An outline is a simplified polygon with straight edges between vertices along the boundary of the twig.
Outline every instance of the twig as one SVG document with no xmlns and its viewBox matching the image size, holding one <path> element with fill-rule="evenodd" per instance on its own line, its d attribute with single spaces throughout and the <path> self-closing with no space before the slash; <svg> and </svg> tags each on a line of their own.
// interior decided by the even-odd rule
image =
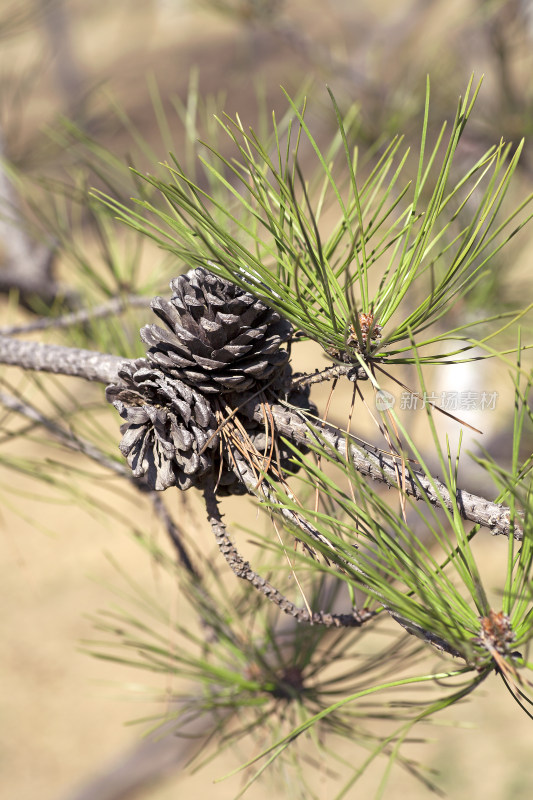
<svg viewBox="0 0 533 800">
<path fill-rule="evenodd" d="M 125 751 L 104 767 L 99 769 L 90 779 L 79 788 L 69 792 L 63 796 L 63 800 L 124 800 L 135 795 L 164 776 L 184 769 L 205 746 L 216 730 L 222 716 L 231 717 L 231 708 L 229 704 L 224 710 L 218 709 L 216 714 L 211 711 L 205 711 L 201 716 L 195 709 L 181 714 L 178 723 L 172 718 L 144 737 L 139 737 L 140 741 Z M 185 702 L 173 701 L 168 710 L 170 718 Z M 186 702 L 190 706 L 195 706 L 194 690 L 192 686 L 190 694 Z M 201 708 L 203 699 L 200 695 L 197 700 L 197 706 Z"/>
<path fill-rule="evenodd" d="M 353 610 L 351 614 L 332 614 L 323 611 L 310 613 L 304 608 L 299 608 L 284 596 L 264 578 L 253 571 L 249 563 L 244 560 L 230 540 L 220 514 L 213 484 L 207 486 L 204 494 L 208 515 L 218 546 L 232 570 L 237 576 L 248 581 L 278 607 L 298 622 L 323 625 L 327 627 L 358 627 L 374 616 L 374 612 Z M 57 424 L 48 419 L 35 408 L 6 393 L 0 393 L 0 403 L 6 408 L 22 415 L 34 422 L 41 424 L 70 449 L 83 453 L 101 465 L 128 479 L 140 490 L 150 495 L 156 512 L 165 525 L 170 538 L 177 550 L 180 561 L 194 579 L 199 577 L 187 553 L 176 525 L 156 492 L 150 491 L 143 482 L 133 478 L 129 470 L 106 456 L 92 444 L 77 438 Z M 456 656 L 462 655 L 435 634 L 400 616 L 383 604 L 384 609 L 405 629 L 441 651 Z M 317 541 L 324 539 L 310 524 L 291 509 L 279 508 L 280 512 L 290 524 Z M 269 491 L 264 481 L 257 490 L 254 476 L 243 461 L 239 460 L 239 476 L 252 494 L 260 493 L 267 499 L 271 499 Z M 351 561 L 351 567 L 362 576 L 361 585 L 364 586 L 364 571 Z M 372 595 L 379 599 L 377 593 L 373 590 Z"/>
<path fill-rule="evenodd" d="M 212 485 L 204 491 L 207 514 L 219 548 L 226 561 L 236 576 L 249 582 L 285 613 L 293 617 L 299 622 L 306 622 L 310 624 L 320 624 L 330 627 L 359 627 L 377 615 L 374 611 L 353 609 L 352 614 L 331 614 L 321 611 L 310 614 L 306 609 L 297 607 L 284 596 L 265 579 L 253 571 L 249 563 L 243 559 L 229 538 L 220 514 L 216 497 Z M 411 634 L 444 653 L 464 659 L 464 655 L 440 636 L 399 614 L 382 602 L 383 608 L 393 620 Z M 364 578 L 364 571 L 351 562 L 349 566 L 362 576 L 361 586 L 365 589 Z M 291 522 L 299 527 L 296 520 L 298 516 L 293 512 Z M 310 523 L 300 518 L 301 523 L 305 523 L 306 533 Z M 379 593 L 374 590 L 368 590 L 379 600 Z M 264 495 L 267 491 L 263 483 L 260 490 Z M 255 493 L 250 484 L 249 491 Z M 278 509 L 282 514 L 285 509 Z"/>
<path fill-rule="evenodd" d="M 199 580 L 200 576 L 197 570 L 194 566 L 183 543 L 184 536 L 172 518 L 164 503 L 160 493 L 151 490 L 150 495 L 155 511 L 164 525 L 168 536 L 175 548 L 181 565 L 185 568 L 191 577 L 196 580 Z"/>
<path fill-rule="evenodd" d="M 289 508 L 278 504 L 270 491 L 264 481 L 257 482 L 255 475 L 248 464 L 241 458 L 233 463 L 233 470 L 240 480 L 246 487 L 249 493 L 258 497 L 263 497 L 274 504 L 276 509 L 284 518 L 289 524 L 298 529 L 308 537 L 318 543 L 325 544 L 328 549 L 332 547 L 330 541 L 318 531 L 306 520 Z M 290 494 L 288 487 L 284 488 L 291 500 L 294 499 Z"/>
<path fill-rule="evenodd" d="M 328 450 L 350 460 L 357 471 L 375 481 L 383 483 L 392 488 L 398 488 L 395 464 L 395 459 L 364 442 L 350 443 L 347 451 L 346 434 L 331 425 L 320 426 L 320 440 L 314 435 L 304 420 L 297 414 L 279 406 L 273 406 L 272 411 L 278 432 L 296 443 L 308 444 L 314 439 L 315 443 L 325 444 Z M 462 518 L 490 529 L 493 534 L 510 535 L 510 508 L 457 488 L 456 498 L 457 506 Z M 412 470 L 405 477 L 405 492 L 417 500 L 425 500 L 436 506 L 453 510 L 453 502 L 447 487 L 435 478 L 430 478 L 422 473 Z M 259 405 L 253 409 L 254 420 L 261 421 L 263 415 Z M 523 532 L 519 527 L 515 527 L 513 533 L 515 539 L 522 540 Z"/>
<path fill-rule="evenodd" d="M 350 614 L 338 614 L 321 611 L 310 614 L 305 608 L 300 608 L 290 601 L 283 595 L 264 578 L 253 571 L 249 563 L 243 559 L 229 538 L 218 507 L 218 502 L 215 494 L 213 484 L 206 486 L 204 496 L 208 518 L 221 553 L 236 576 L 249 582 L 284 612 L 298 621 L 313 624 L 319 624 L 329 627 L 359 627 L 366 621 L 375 615 L 369 611 L 359 612 L 355 610 Z"/>
<path fill-rule="evenodd" d="M 464 660 L 464 655 L 439 636 L 397 613 L 390 609 L 386 609 L 391 617 L 393 619 L 410 634 L 413 635 L 434 647 L 440 651 Z"/>
<path fill-rule="evenodd" d="M 100 465 L 112 471 L 120 477 L 132 480 L 137 484 L 137 480 L 132 478 L 131 470 L 123 464 L 108 457 L 101 450 L 91 443 L 75 436 L 61 426 L 44 415 L 33 406 L 5 392 L 0 392 L 0 405 L 7 409 L 24 417 L 29 420 L 42 426 L 65 446 L 71 450 L 85 455 Z"/>
<path fill-rule="evenodd" d="M 183 543 L 183 535 L 171 517 L 160 494 L 150 489 L 143 479 L 134 478 L 130 469 L 105 455 L 102 451 L 91 443 L 78 437 L 44 415 L 31 405 L 5 392 L 0 392 L 0 405 L 7 409 L 24 417 L 29 420 L 42 426 L 47 430 L 66 447 L 73 451 L 81 453 L 105 468 L 113 472 L 122 478 L 126 478 L 136 489 L 149 496 L 153 504 L 155 512 L 162 522 L 169 538 L 175 549 L 180 563 L 193 579 L 197 580 L 199 575 L 192 562 Z"/>
<path fill-rule="evenodd" d="M 351 364 L 343 364 L 325 368 L 320 371 L 316 370 L 313 374 L 300 376 L 295 377 L 291 385 L 291 389 L 310 385 L 321 382 L 337 379 L 344 376 L 351 381 L 364 380 L 369 378 L 363 367 Z"/>
<path fill-rule="evenodd" d="M 0 336 L 11 336 L 46 330 L 51 328 L 56 329 L 66 328 L 78 324 L 83 324 L 93 320 L 122 313 L 132 307 L 149 307 L 149 302 L 147 298 L 136 295 L 129 295 L 125 297 L 115 298 L 109 302 L 96 306 L 92 309 L 84 308 L 56 317 L 42 317 L 30 323 L 0 327 Z"/>
<path fill-rule="evenodd" d="M 25 229 L 18 196 L 8 172 L 3 136 L 0 129 L 0 238 L 5 254 L 4 264 L 0 270 L 0 293 L 8 293 L 15 289 L 19 294 L 21 303 L 31 310 L 33 301 L 37 298 L 43 303 L 51 305 L 59 298 L 68 302 L 73 302 L 74 294 L 67 287 L 62 287 L 55 281 L 53 273 L 54 246 L 34 243 Z"/>
</svg>

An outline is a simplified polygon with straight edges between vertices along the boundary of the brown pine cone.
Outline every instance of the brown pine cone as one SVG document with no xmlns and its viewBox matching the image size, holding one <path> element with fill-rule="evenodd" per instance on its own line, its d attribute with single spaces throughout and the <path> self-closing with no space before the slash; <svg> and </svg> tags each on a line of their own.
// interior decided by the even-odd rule
<svg viewBox="0 0 533 800">
<path fill-rule="evenodd" d="M 107 386 L 106 397 L 115 407 L 126 422 L 120 427 L 123 438 L 119 447 L 129 464 L 135 477 L 144 477 L 151 489 L 162 490 L 174 485 L 185 490 L 198 483 L 213 468 L 213 450 L 218 448 L 218 434 L 209 442 L 216 430 L 216 421 L 209 401 L 199 393 L 182 382 L 170 377 L 163 371 L 156 368 L 145 359 L 140 359 L 134 362 L 127 362 L 120 368 L 119 373 L 122 383 Z"/>
<path fill-rule="evenodd" d="M 154 364 L 203 393 L 216 393 L 241 392 L 255 388 L 281 377 L 289 354 L 279 348 L 290 336 L 292 329 L 290 323 L 259 300 L 230 282 L 213 275 L 202 267 L 175 279 L 170 284 L 174 292 L 169 302 L 158 296 L 151 303 L 154 311 L 166 326 L 165 330 L 154 324 L 145 326 L 141 331 L 141 337 L 148 346 L 147 357 Z"/>
</svg>

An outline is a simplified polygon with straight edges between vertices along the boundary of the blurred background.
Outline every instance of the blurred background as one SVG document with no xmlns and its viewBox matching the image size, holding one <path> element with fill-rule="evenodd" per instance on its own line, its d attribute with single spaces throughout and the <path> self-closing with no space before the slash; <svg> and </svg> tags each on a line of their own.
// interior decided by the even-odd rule
<svg viewBox="0 0 533 800">
<path fill-rule="evenodd" d="M 530 192 L 533 182 L 533 4 L 528 0 L 414 0 L 402 3 L 385 0 L 141 0 L 3 0 L 0 4 L 0 156 L 5 159 L 0 184 L 0 197 L 11 213 L 0 225 L 0 310 L 13 321 L 13 290 L 23 298 L 34 280 L 46 286 L 52 303 L 57 279 L 68 283 L 68 260 L 53 256 L 34 230 L 13 234 L 12 217 L 32 205 L 27 188 L 18 190 L 20 181 L 54 181 L 83 156 L 65 135 L 65 119 L 74 120 L 77 130 L 128 165 L 133 150 L 142 169 L 167 156 L 169 140 L 181 159 L 188 154 L 184 124 L 173 110 L 187 106 L 190 97 L 209 98 L 213 111 L 239 115 L 245 124 L 259 125 L 265 109 L 283 113 L 287 104 L 279 86 L 294 94 L 306 86 L 315 136 L 327 141 L 334 128 L 326 87 L 331 86 L 342 109 L 355 104 L 359 112 L 358 144 L 369 151 L 400 131 L 415 148 L 419 139 L 427 75 L 431 80 L 431 123 L 436 129 L 453 114 L 472 73 L 485 82 L 461 149 L 462 158 L 472 161 L 498 140 L 527 143 L 511 193 L 515 205 Z M 18 498 L 3 496 L 0 519 L 3 578 L 0 588 L 2 615 L 0 781 L 6 797 L 84 800 L 127 797 L 157 800 L 208 791 L 217 800 L 234 797 L 241 778 L 213 785 L 211 780 L 241 763 L 214 762 L 195 775 L 184 777 L 172 754 L 160 748 L 137 750 L 142 729 L 124 723 L 149 714 L 144 700 L 134 705 L 135 685 L 127 685 L 116 666 L 94 661 L 79 646 L 93 631 L 85 616 L 109 600 L 105 584 L 114 580 L 106 550 L 125 568 L 157 589 L 162 579 L 125 528 L 111 531 L 73 498 L 49 503 L 21 479 Z M 530 798 L 533 788 L 530 727 L 494 679 L 463 711 L 471 730 L 441 727 L 424 751 L 424 762 L 441 772 L 445 788 L 453 798 Z M 493 281 L 471 303 L 485 312 L 516 307 L 532 296 L 531 233 L 526 230 L 495 270 Z M 156 538 L 162 535 L 148 507 L 138 508 L 125 491 L 114 506 Z M 505 453 L 508 430 L 506 415 L 495 414 L 487 433 L 494 454 Z M 487 575 L 498 571 L 507 543 L 493 541 L 477 554 Z M 103 255 L 87 224 L 85 248 L 95 264 Z M 203 512 L 191 496 L 187 513 L 202 528 Z M 256 784 L 248 796 L 265 798 L 270 789 Z M 411 798 L 425 797 L 428 791 L 415 785 L 408 789 Z M 500 376 L 492 374 L 490 388 L 501 388 Z M 462 379 L 457 374 L 446 379 L 456 387 Z M 147 277 L 153 255 L 144 255 Z"/>
</svg>

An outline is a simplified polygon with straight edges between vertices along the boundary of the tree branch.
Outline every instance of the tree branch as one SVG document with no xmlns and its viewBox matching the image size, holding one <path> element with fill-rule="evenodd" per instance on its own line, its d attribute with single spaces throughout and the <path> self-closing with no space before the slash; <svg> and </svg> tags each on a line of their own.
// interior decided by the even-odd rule
<svg viewBox="0 0 533 800">
<path fill-rule="evenodd" d="M 190 577 L 198 582 L 200 581 L 200 575 L 195 567 L 183 542 L 185 537 L 176 524 L 165 505 L 160 492 L 150 491 L 150 496 L 156 513 L 165 527 L 168 536 L 176 551 L 180 564 L 186 570 Z M 138 483 L 138 479 L 133 479 Z"/>
<path fill-rule="evenodd" d="M 50 307 L 59 299 L 71 305 L 75 297 L 72 291 L 59 285 L 54 277 L 55 247 L 53 243 L 45 244 L 34 242 L 28 233 L 23 219 L 18 196 L 7 166 L 3 133 L 0 128 L 0 238 L 4 252 L 4 262 L 0 271 L 0 293 L 8 293 L 16 289 L 21 303 L 31 310 L 36 299 Z"/>
<path fill-rule="evenodd" d="M 352 364 L 338 364 L 319 371 L 318 369 L 312 374 L 299 375 L 295 376 L 290 387 L 293 389 L 335 379 L 341 377 L 347 377 L 349 381 L 363 380 L 367 380 L 368 376 L 363 367 Z"/>
<path fill-rule="evenodd" d="M 133 482 L 137 489 L 141 483 L 132 476 L 131 470 L 123 464 L 110 458 L 92 443 L 78 437 L 39 411 L 33 406 L 5 392 L 0 392 L 0 406 L 27 419 L 31 422 L 42 426 L 64 446 L 73 451 L 83 454 L 101 466 L 115 473 L 121 478 L 126 478 Z M 11 436 L 8 432 L 0 440 L 0 444 Z M 144 491 L 151 491 L 147 486 Z"/>
<path fill-rule="evenodd" d="M 130 469 L 123 464 L 110 458 L 98 448 L 91 443 L 75 435 L 47 417 L 31 405 L 15 397 L 4 392 L 0 392 L 0 405 L 9 410 L 45 428 L 66 448 L 83 454 L 103 467 L 128 480 L 137 490 L 150 497 L 156 514 L 164 526 L 170 541 L 174 547 L 179 561 L 192 578 L 198 581 L 200 576 L 193 564 L 184 543 L 184 536 L 172 518 L 165 505 L 160 493 L 152 490 L 143 479 L 135 478 Z M 8 434 L 3 438 L 8 438 Z"/>
<path fill-rule="evenodd" d="M 352 614 L 331 614 L 321 611 L 310 614 L 307 610 L 296 606 L 285 597 L 265 579 L 253 571 L 249 563 L 242 558 L 228 536 L 218 508 L 218 502 L 212 486 L 205 489 L 204 496 L 209 520 L 219 548 L 225 559 L 236 576 L 249 581 L 252 585 L 285 613 L 293 617 L 299 622 L 306 622 L 310 624 L 320 624 L 330 627 L 358 627 L 375 617 L 375 612 L 353 609 Z M 384 609 L 390 617 L 408 632 L 442 652 L 464 659 L 464 655 L 440 636 L 399 614 L 389 607 L 375 590 L 368 589 L 374 597 L 381 601 Z M 312 526 L 292 511 L 290 522 L 308 533 Z M 366 589 L 364 571 L 352 561 L 350 567 L 361 575 L 361 586 Z M 260 491 L 268 497 L 268 492 L 263 484 Z M 246 481 L 251 493 L 250 482 L 248 477 Z M 319 538 L 319 533 L 315 532 L 314 538 Z M 279 509 L 282 514 L 285 509 Z"/>
<path fill-rule="evenodd" d="M 422 473 L 413 470 L 405 475 L 405 486 L 398 487 L 397 473 L 398 461 L 369 444 L 362 442 L 354 443 L 346 444 L 347 435 L 330 424 L 323 423 L 317 426 L 320 430 L 320 439 L 315 436 L 301 416 L 279 406 L 272 406 L 272 412 L 278 432 L 295 443 L 307 444 L 314 439 L 315 443 L 324 446 L 324 441 L 330 452 L 338 454 L 341 458 L 350 460 L 357 471 L 392 488 L 398 488 L 418 500 L 426 500 L 435 506 L 453 510 L 453 502 L 447 487 L 436 478 L 429 478 Z M 510 535 L 510 509 L 458 488 L 456 495 L 456 501 L 462 518 L 490 529 L 493 534 Z M 258 405 L 250 410 L 257 421 L 263 422 L 262 406 Z M 522 540 L 524 531 L 515 526 L 513 533 L 515 539 Z"/>
<path fill-rule="evenodd" d="M 390 487 L 400 488 L 415 499 L 429 501 L 432 505 L 453 510 L 453 502 L 447 487 L 440 481 L 413 470 L 405 476 L 405 487 L 398 487 L 396 470 L 398 465 L 394 458 L 383 453 L 369 444 L 352 440 L 347 449 L 345 433 L 326 423 L 320 425 L 320 441 L 313 433 L 301 416 L 279 405 L 273 405 L 271 411 L 278 432 L 297 444 L 324 443 L 335 453 L 344 458 L 349 458 L 358 472 Z M 21 341 L 0 335 L 0 363 L 15 365 L 27 369 L 75 376 L 108 384 L 119 382 L 118 369 L 121 364 L 129 360 L 117 356 L 79 349 Z M 456 500 L 462 518 L 490 529 L 493 534 L 509 535 L 511 526 L 509 508 L 458 488 Z M 261 405 L 252 403 L 246 412 L 264 425 L 263 409 Z M 523 540 L 523 531 L 515 525 L 513 535 L 516 540 Z"/>
<path fill-rule="evenodd" d="M 284 612 L 299 622 L 323 625 L 327 627 L 358 627 L 373 617 L 375 613 L 365 610 L 359 611 L 355 609 L 349 614 L 330 613 L 322 611 L 310 613 L 291 602 L 263 577 L 253 571 L 249 563 L 243 559 L 229 538 L 220 514 L 213 485 L 207 485 L 204 495 L 208 517 L 220 550 L 232 570 L 237 576 L 249 582 Z M 178 531 L 166 509 L 159 501 L 157 493 L 151 491 L 140 481 L 133 478 L 129 470 L 105 456 L 100 450 L 89 443 L 72 437 L 57 424 L 49 420 L 36 409 L 5 393 L 0 393 L 0 403 L 9 409 L 45 426 L 54 435 L 70 448 L 83 453 L 104 466 L 131 480 L 137 488 L 150 494 L 156 512 L 166 526 L 171 539 L 177 548 L 179 558 L 189 575 L 197 579 L 198 575 L 182 543 Z M 384 603 L 384 608 L 392 618 L 408 631 L 444 652 L 461 657 L 460 653 L 439 637 L 397 614 Z M 279 508 L 280 512 L 290 524 L 303 532 L 312 539 L 320 542 L 325 538 L 308 522 L 291 509 Z M 266 485 L 262 484 L 259 489 L 255 488 L 256 478 L 244 461 L 239 460 L 237 473 L 251 493 L 260 493 L 268 500 L 272 499 Z M 364 587 L 365 574 L 351 561 L 351 565 L 361 576 L 361 582 Z M 374 590 L 373 595 L 379 597 Z"/>
<path fill-rule="evenodd" d="M 91 381 L 96 381 L 106 384 L 118 381 L 118 369 L 121 363 L 128 360 L 120 357 L 82 349 L 20 341 L 9 337 L 0 336 L 0 363 L 18 366 L 30 370 L 47 372 L 84 378 Z"/>
</svg>

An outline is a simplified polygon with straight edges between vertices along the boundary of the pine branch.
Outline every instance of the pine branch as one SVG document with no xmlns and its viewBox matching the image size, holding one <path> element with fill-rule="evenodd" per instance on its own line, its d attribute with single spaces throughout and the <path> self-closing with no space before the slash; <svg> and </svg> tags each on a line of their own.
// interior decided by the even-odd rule
<svg viewBox="0 0 533 800">
<path fill-rule="evenodd" d="M 117 356 L 79 349 L 21 341 L 0 335 L 0 363 L 15 365 L 27 369 L 74 376 L 104 383 L 119 383 L 118 367 L 129 360 Z M 357 471 L 376 481 L 393 488 L 398 488 L 395 460 L 368 444 L 362 442 L 350 444 L 347 454 L 345 433 L 326 423 L 320 426 L 320 441 L 302 418 L 289 410 L 276 405 L 271 408 L 274 421 L 278 432 L 297 444 L 326 443 L 331 452 L 343 458 L 349 457 Z M 511 526 L 509 508 L 458 488 L 456 500 L 462 518 L 487 528 L 494 534 L 509 536 Z M 436 478 L 430 479 L 422 473 L 414 471 L 405 475 L 405 486 L 401 489 L 417 500 L 428 501 L 435 506 L 453 510 L 453 502 L 447 487 Z M 262 404 L 256 404 L 249 411 L 258 422 L 265 423 Z M 520 542 L 524 532 L 516 525 L 513 529 L 513 537 Z"/>
<path fill-rule="evenodd" d="M 174 773 L 178 776 L 203 749 L 216 730 L 224 713 L 229 719 L 232 713 L 231 706 L 216 713 L 207 711 L 201 714 L 194 710 L 179 714 L 179 726 L 173 716 L 184 705 L 194 706 L 194 687 L 191 687 L 190 694 L 186 701 L 173 701 L 168 710 L 169 720 L 145 736 L 139 737 L 139 741 L 116 756 L 107 765 L 96 770 L 88 780 L 77 788 L 64 794 L 61 800 L 124 800 L 128 797 L 132 797 L 162 777 Z M 202 696 L 197 699 L 197 705 L 201 708 Z"/>
<path fill-rule="evenodd" d="M 452 646 L 445 640 L 439 636 L 397 613 L 389 609 L 386 609 L 392 618 L 410 634 L 418 638 L 434 647 L 441 652 L 446 653 L 455 657 L 465 659 L 464 654 Z"/>
<path fill-rule="evenodd" d="M 0 127 L 0 240 L 4 253 L 4 262 L 0 271 L 0 293 L 9 294 L 15 290 L 18 294 L 20 303 L 32 311 L 36 299 L 49 306 L 57 304 L 58 300 L 67 305 L 72 305 L 75 299 L 75 294 L 65 286 L 61 286 L 54 277 L 55 248 L 53 243 L 43 244 L 32 240 L 24 223 L 20 200 L 8 168 L 8 157 L 5 151 L 3 132 Z"/>
<path fill-rule="evenodd" d="M 253 570 L 248 562 L 244 560 L 230 540 L 220 514 L 213 486 L 208 485 L 204 493 L 208 517 L 221 553 L 236 576 L 248 581 L 284 612 L 299 622 L 323 625 L 327 627 L 358 627 L 373 616 L 372 612 L 355 610 L 348 614 L 333 614 L 321 611 L 311 613 L 291 602 L 268 581 Z M 57 363 L 67 364 L 68 375 L 81 373 L 71 371 L 74 354 L 79 353 L 91 354 L 86 362 L 90 375 L 99 374 L 107 374 L 107 380 L 118 380 L 118 374 L 112 374 L 113 357 L 92 352 L 29 343 L 28 353 L 36 352 L 35 363 L 49 365 L 41 368 L 56 372 Z M 34 408 L 2 392 L 0 400 L 7 408 L 43 425 L 73 449 L 78 450 L 105 466 L 113 468 L 123 476 L 124 468 L 104 457 L 97 448 L 70 437 L 56 424 L 48 420 Z M 161 517 L 174 544 L 179 542 L 178 555 L 190 575 L 196 576 L 193 565 L 183 547 L 176 528 L 165 509 L 158 501 L 157 493 L 151 492 L 139 481 L 130 477 L 133 483 L 143 491 L 148 491 L 152 498 L 156 512 Z M 457 657 L 462 655 L 438 636 L 399 616 L 384 604 L 384 609 L 405 629 L 441 651 Z M 312 525 L 290 509 L 281 508 L 280 512 L 290 525 L 304 532 L 311 538 L 321 542 L 323 537 Z M 281 429 L 286 425 L 303 426 L 309 435 L 309 430 L 301 419 L 292 413 L 287 421 L 287 412 L 279 406 L 271 406 L 272 416 L 283 435 L 291 435 Z M 255 493 L 255 480 L 244 461 L 238 460 L 238 476 L 246 485 L 250 493 Z M 53 358 L 43 359 L 42 351 L 48 347 L 61 351 L 61 362 Z M 309 442 L 303 434 L 293 430 L 295 442 Z M 272 499 L 264 482 L 259 489 L 266 499 Z M 7 337 L 0 337 L 0 363 L 2 359 L 2 339 Z M 100 370 L 97 363 L 100 356 L 102 365 Z M 360 572 L 364 585 L 364 573 Z M 64 352 L 70 350 L 66 358 Z M 334 436 L 334 428 L 329 433 Z"/>
<path fill-rule="evenodd" d="M 83 454 L 106 469 L 112 471 L 121 478 L 125 478 L 133 482 L 137 489 L 141 483 L 132 477 L 131 470 L 118 461 L 111 459 L 92 443 L 82 439 L 49 418 L 32 405 L 16 397 L 5 392 L 0 392 L 0 406 L 29 420 L 43 427 L 57 440 L 64 446 L 73 451 Z M 6 434 L 0 442 L 8 438 L 10 434 Z M 147 492 L 151 490 L 146 487 Z"/>
<path fill-rule="evenodd" d="M 47 372 L 78 377 L 107 384 L 118 380 L 118 368 L 126 359 L 116 356 L 82 349 L 20 341 L 9 337 L 0 336 L 0 363 L 18 366 L 30 370 Z"/>
<path fill-rule="evenodd" d="M 361 442 L 350 444 L 347 453 L 346 434 L 328 423 L 321 423 L 320 428 L 320 439 L 315 434 L 314 439 L 317 444 L 326 444 L 330 452 L 338 454 L 341 458 L 350 460 L 357 471 L 375 481 L 383 483 L 392 488 L 398 488 L 397 471 L 398 463 L 390 456 L 383 453 L 368 443 Z M 462 518 L 490 529 L 493 534 L 510 535 L 510 509 L 458 488 L 456 496 L 456 501 Z M 453 511 L 453 502 L 447 487 L 435 478 L 431 479 L 419 472 L 405 473 L 405 485 L 400 488 L 417 500 L 429 501 L 432 505 Z M 308 444 L 313 438 L 313 433 L 302 416 L 278 406 L 273 406 L 272 411 L 278 432 L 298 444 Z M 263 421 L 263 413 L 260 405 L 256 405 L 252 412 L 255 420 Z M 523 531 L 516 526 L 512 532 L 515 539 L 521 541 L 523 537 Z"/>
<path fill-rule="evenodd" d="M 332 547 L 331 542 L 324 536 L 317 531 L 309 522 L 289 508 L 281 506 L 277 503 L 275 497 L 269 490 L 268 486 L 264 480 L 258 480 L 257 475 L 251 469 L 249 464 L 242 458 L 234 462 L 233 470 L 238 477 L 240 482 L 245 485 L 249 494 L 274 503 L 276 509 L 289 525 L 299 530 L 311 539 L 318 543 L 321 543 L 328 548 Z M 290 495 L 290 489 L 286 485 L 284 488 L 288 495 Z"/>
<path fill-rule="evenodd" d="M 191 578 L 200 583 L 200 575 L 193 563 L 183 542 L 184 536 L 170 514 L 159 492 L 150 491 L 150 497 L 152 501 L 155 512 L 165 527 L 168 536 L 176 551 L 181 566 L 185 568 Z M 139 483 L 139 479 L 134 479 L 135 483 Z"/>
<path fill-rule="evenodd" d="M 383 595 L 375 590 L 370 589 L 365 581 L 365 572 L 352 559 L 349 567 L 360 576 L 360 587 L 368 592 L 381 603 L 384 609 L 390 617 L 408 632 L 444 653 L 464 659 L 464 655 L 440 636 L 416 623 L 393 610 L 387 603 Z M 259 590 L 288 613 L 278 601 L 282 596 L 261 577 L 252 571 L 248 562 L 244 562 L 225 533 L 225 538 L 216 538 L 220 549 L 230 566 L 237 576 L 249 580 Z M 264 480 L 257 489 L 252 472 L 244 462 L 239 461 L 237 474 L 247 487 L 248 491 L 261 499 L 261 495 L 269 501 L 275 500 Z M 277 506 L 276 510 L 286 519 L 288 523 L 318 541 L 325 539 L 311 524 L 297 513 L 289 509 Z M 353 613 L 362 623 L 373 617 L 372 613 L 363 609 L 359 612 L 355 609 Z M 264 583 L 280 597 L 273 599 L 272 593 L 264 591 L 262 587 Z M 342 619 L 351 615 L 334 615 Z M 344 626 L 342 621 L 333 623 L 339 626 Z M 220 536 L 212 525 L 216 537 Z M 312 623 L 318 622 L 313 618 Z M 329 624 L 324 621 L 320 624 Z M 246 574 L 240 574 L 242 570 Z"/>
<path fill-rule="evenodd" d="M 357 380 L 366 380 L 368 377 L 363 367 L 351 364 L 338 364 L 331 367 L 328 367 L 320 371 L 316 370 L 313 374 L 298 375 L 292 380 L 291 389 L 307 386 L 326 381 L 330 381 L 342 377 L 346 377 L 353 382 Z"/>
</svg>

